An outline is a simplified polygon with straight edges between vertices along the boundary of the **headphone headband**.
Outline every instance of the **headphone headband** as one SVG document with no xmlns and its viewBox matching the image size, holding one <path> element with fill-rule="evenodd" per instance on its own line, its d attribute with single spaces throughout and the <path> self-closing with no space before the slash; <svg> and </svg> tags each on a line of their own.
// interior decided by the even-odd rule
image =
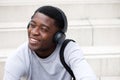
<svg viewBox="0 0 120 80">
<path fill-rule="evenodd" d="M 67 32 L 67 28 L 68 24 L 66 15 L 65 14 L 61 9 L 57 8 L 56 8 L 61 14 L 64 21 L 64 26 L 62 30 L 63 33 Z"/>
</svg>

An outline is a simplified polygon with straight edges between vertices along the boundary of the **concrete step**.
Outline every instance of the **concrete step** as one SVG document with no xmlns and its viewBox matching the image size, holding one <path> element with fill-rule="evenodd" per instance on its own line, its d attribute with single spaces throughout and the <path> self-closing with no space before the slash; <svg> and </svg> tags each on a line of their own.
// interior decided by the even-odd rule
<svg viewBox="0 0 120 80">
<path fill-rule="evenodd" d="M 67 34 L 68 38 L 70 38 L 74 39 L 82 46 L 92 46 L 90 45 L 99 46 L 115 46 L 120 45 L 119 41 L 120 39 L 119 35 L 120 33 L 120 19 L 86 19 L 84 20 L 73 20 L 69 21 L 69 26 Z"/>
<path fill-rule="evenodd" d="M 17 0 L 9 0 L 11 1 L 7 0 L 1 0 L 0 2 L 1 6 L 3 6 L 8 5 L 6 6 L 10 5 L 8 6 L 13 5 L 38 5 L 39 3 L 39 5 L 44 3 L 45 4 L 107 4 L 105 3 L 109 4 L 120 3 L 120 1 L 118 0 L 73 0 L 75 1 L 69 0 L 64 1 L 62 0 L 63 1 L 59 0 L 52 0 L 48 1 L 42 0 L 34 0 L 36 1 L 30 0 L 19 0 L 21 1 Z"/>
<path fill-rule="evenodd" d="M 102 77 L 97 77 L 97 80 L 120 80 L 120 76 L 100 76 Z"/>
<path fill-rule="evenodd" d="M 26 41 L 27 41 L 27 35 L 26 31 L 22 30 L 10 30 L 6 31 L 8 30 L 2 31 L 4 30 L 0 31 L 1 43 L 0 41 L 1 46 L 0 44 L 0 49 L 9 48 L 17 48 L 18 46 Z"/>
<path fill-rule="evenodd" d="M 3 80 L 4 72 L 4 68 L 5 62 L 1 62 L 0 60 L 0 80 Z"/>
<path fill-rule="evenodd" d="M 98 80 L 120 80 L 120 76 L 104 76 L 102 77 L 100 77 L 102 78 Z"/>
<path fill-rule="evenodd" d="M 94 19 L 99 18 L 109 18 L 107 19 L 115 18 L 119 18 L 120 16 L 120 10 L 119 12 L 120 5 L 120 1 L 118 0 L 89 0 L 91 1 L 87 0 L 74 0 L 76 1 L 69 0 L 63 1 L 59 0 L 55 1 L 57 0 L 48 1 L 48 2 L 44 0 L 44 1 L 33 0 L 35 1 L 32 0 L 28 1 L 29 0 L 22 1 L 24 0 L 20 1 L 16 0 L 15 2 L 15 0 L 11 1 L 2 0 L 1 2 L 0 0 L 0 14 L 1 12 L 0 19 L 1 17 L 0 22 L 21 22 L 28 21 L 29 23 L 30 18 L 35 10 L 39 7 L 43 5 L 43 2 L 44 4 L 45 2 L 44 6 L 46 4 L 50 4 L 61 8 L 66 14 L 68 18 L 68 20 L 76 20 L 89 18 L 91 19 L 96 18 Z"/>
</svg>

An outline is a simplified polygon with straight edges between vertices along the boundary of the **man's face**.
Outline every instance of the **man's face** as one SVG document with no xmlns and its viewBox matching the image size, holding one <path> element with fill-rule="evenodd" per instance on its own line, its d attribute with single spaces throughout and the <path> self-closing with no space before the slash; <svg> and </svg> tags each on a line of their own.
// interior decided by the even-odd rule
<svg viewBox="0 0 120 80">
<path fill-rule="evenodd" d="M 30 24 L 28 30 L 28 34 L 29 44 L 29 48 L 35 51 L 38 50 L 45 50 L 49 49 L 54 45 L 53 41 L 53 37 L 58 30 L 58 27 L 55 26 L 55 20 L 41 13 L 37 12 L 33 17 L 30 22 Z"/>
</svg>

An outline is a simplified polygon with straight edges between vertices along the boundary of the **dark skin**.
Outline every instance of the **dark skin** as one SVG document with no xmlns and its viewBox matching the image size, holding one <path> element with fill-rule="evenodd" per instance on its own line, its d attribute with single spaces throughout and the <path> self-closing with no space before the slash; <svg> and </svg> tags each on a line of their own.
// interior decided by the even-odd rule
<svg viewBox="0 0 120 80">
<path fill-rule="evenodd" d="M 54 36 L 56 32 L 60 30 L 56 24 L 55 26 L 55 21 L 54 19 L 47 16 L 39 12 L 37 12 L 32 18 L 30 22 L 30 24 L 28 30 L 28 34 L 29 44 L 28 44 L 30 49 L 34 51 L 35 51 L 35 52 L 39 57 L 44 58 L 45 58 L 51 55 L 55 49 L 56 47 L 56 45 L 53 41 L 53 36 Z"/>
</svg>

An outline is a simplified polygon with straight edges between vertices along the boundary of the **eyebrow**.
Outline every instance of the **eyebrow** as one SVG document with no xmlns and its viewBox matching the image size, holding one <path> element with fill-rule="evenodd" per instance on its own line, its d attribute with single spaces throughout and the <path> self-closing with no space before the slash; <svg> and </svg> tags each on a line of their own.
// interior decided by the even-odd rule
<svg viewBox="0 0 120 80">
<path fill-rule="evenodd" d="M 44 26 L 48 28 L 49 30 L 50 28 L 51 27 L 47 25 L 42 23 L 42 26 Z M 29 21 L 32 22 L 36 24 L 37 23 L 33 20 Z"/>
<path fill-rule="evenodd" d="M 33 20 L 29 21 L 35 23 L 37 23 Z"/>
</svg>

